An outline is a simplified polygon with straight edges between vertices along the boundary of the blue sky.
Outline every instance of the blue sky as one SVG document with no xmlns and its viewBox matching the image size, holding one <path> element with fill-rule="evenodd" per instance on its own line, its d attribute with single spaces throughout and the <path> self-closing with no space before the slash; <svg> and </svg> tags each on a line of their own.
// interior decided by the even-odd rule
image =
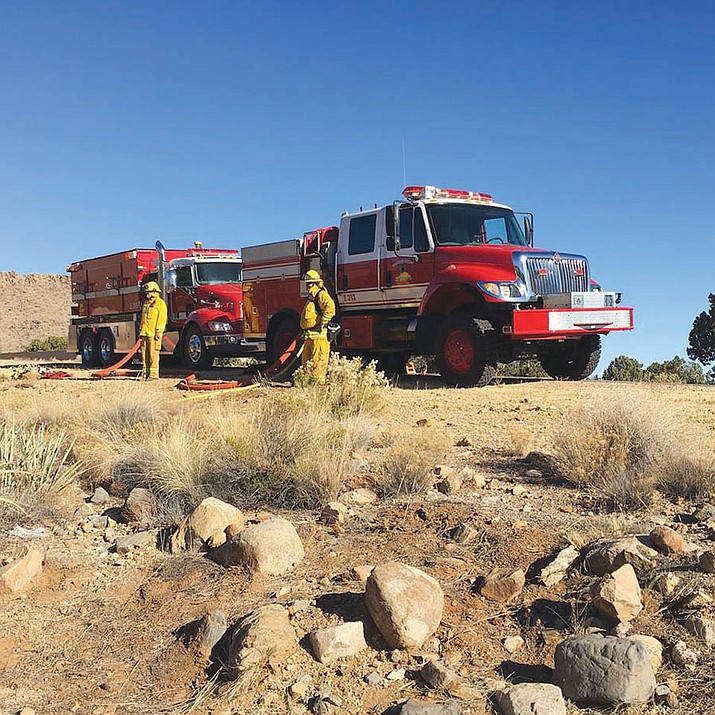
<svg viewBox="0 0 715 715">
<path fill-rule="evenodd" d="M 206 245 L 234 247 L 296 236 L 311 228 L 337 223 L 341 212 L 398 198 L 403 186 L 403 141 L 407 181 L 491 192 L 497 200 L 535 213 L 536 245 L 587 254 L 604 288 L 619 290 L 636 310 L 637 331 L 606 337 L 602 369 L 615 354 L 627 353 L 646 363 L 685 353 L 689 328 L 715 288 L 715 243 L 711 208 L 715 184 L 715 6 L 706 2 L 421 2 L 141 2 L 45 2 L 3 0 L 0 9 L 0 270 L 59 273 L 73 260 L 161 240 L 178 247 L 200 239 Z"/>
</svg>

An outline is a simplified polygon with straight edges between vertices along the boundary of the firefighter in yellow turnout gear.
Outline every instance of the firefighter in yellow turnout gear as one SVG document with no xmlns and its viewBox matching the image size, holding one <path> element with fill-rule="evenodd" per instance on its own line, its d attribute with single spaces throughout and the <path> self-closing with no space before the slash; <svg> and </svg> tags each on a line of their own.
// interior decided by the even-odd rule
<svg viewBox="0 0 715 715">
<path fill-rule="evenodd" d="M 316 382 L 324 383 L 326 379 L 330 349 L 330 345 L 327 334 L 327 325 L 336 313 L 335 303 L 325 288 L 320 274 L 314 270 L 308 270 L 304 277 L 307 286 L 308 296 L 300 317 L 300 326 L 304 332 L 302 362 L 304 367 L 308 362 L 312 362 L 312 373 Z"/>
<path fill-rule="evenodd" d="M 141 342 L 142 372 L 142 380 L 159 379 L 159 358 L 163 335 L 167 320 L 167 309 L 166 304 L 160 296 L 160 288 L 156 282 L 150 281 L 143 287 L 146 297 L 142 307 L 139 335 Z"/>
</svg>

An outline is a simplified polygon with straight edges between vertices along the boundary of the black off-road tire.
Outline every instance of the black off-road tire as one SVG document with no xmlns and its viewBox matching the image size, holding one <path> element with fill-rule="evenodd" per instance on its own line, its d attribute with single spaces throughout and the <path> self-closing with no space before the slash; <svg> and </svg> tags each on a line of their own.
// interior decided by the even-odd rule
<svg viewBox="0 0 715 715">
<path fill-rule="evenodd" d="M 83 367 L 97 367 L 99 364 L 97 335 L 90 329 L 83 329 L 80 333 L 78 344 L 79 351 L 81 358 L 81 363 Z"/>
<path fill-rule="evenodd" d="M 276 322 L 271 324 L 268 331 L 266 342 L 266 362 L 268 366 L 272 365 L 275 361 L 279 359 L 283 353 L 296 338 L 300 336 L 301 331 L 299 323 L 297 318 L 290 316 L 284 316 Z"/>
<path fill-rule="evenodd" d="M 448 385 L 460 387 L 481 387 L 490 383 L 495 378 L 498 352 L 495 333 L 492 325 L 489 321 L 477 318 L 467 313 L 457 313 L 448 317 L 437 336 L 436 344 L 437 348 L 436 353 L 437 367 L 443 379 Z"/>
<path fill-rule="evenodd" d="M 588 335 L 576 340 L 572 340 L 546 347 L 545 351 L 540 358 L 540 363 L 547 374 L 556 379 L 572 381 L 579 381 L 588 378 L 597 368 L 601 355 L 601 340 L 599 335 Z"/>
</svg>

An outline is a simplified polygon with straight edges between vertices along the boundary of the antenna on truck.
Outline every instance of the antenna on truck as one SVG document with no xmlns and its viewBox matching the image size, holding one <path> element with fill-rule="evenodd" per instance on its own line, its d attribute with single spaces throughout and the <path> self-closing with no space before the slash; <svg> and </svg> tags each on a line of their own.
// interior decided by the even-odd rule
<svg viewBox="0 0 715 715">
<path fill-rule="evenodd" d="M 402 145 L 402 152 L 403 174 L 403 186 L 407 186 L 406 173 L 406 162 L 405 147 L 404 136 L 401 141 Z"/>
</svg>

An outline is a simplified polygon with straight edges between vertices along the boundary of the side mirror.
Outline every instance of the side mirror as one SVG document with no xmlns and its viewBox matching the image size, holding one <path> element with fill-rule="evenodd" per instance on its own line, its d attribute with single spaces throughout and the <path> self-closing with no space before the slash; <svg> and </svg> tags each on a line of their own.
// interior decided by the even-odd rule
<svg viewBox="0 0 715 715">
<path fill-rule="evenodd" d="M 533 227 L 531 218 L 529 215 L 525 215 L 523 219 L 525 237 L 527 238 L 528 244 L 529 246 L 533 246 Z"/>
<path fill-rule="evenodd" d="M 387 205 L 385 213 L 386 243 L 386 249 L 393 252 L 397 252 L 400 248 L 399 231 L 399 212 L 393 203 L 392 207 Z"/>
</svg>

